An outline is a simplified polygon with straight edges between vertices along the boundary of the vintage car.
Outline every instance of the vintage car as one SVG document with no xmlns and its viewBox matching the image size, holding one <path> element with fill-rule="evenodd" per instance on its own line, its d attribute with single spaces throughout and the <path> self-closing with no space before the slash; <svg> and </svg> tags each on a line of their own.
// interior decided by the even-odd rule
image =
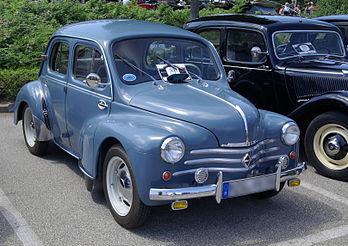
<svg viewBox="0 0 348 246">
<path fill-rule="evenodd" d="M 174 210 L 188 207 L 186 199 L 213 196 L 219 204 L 222 199 L 252 194 L 258 197 L 269 197 L 278 193 L 287 181 L 289 186 L 299 185 L 298 175 L 306 166 L 298 162 L 299 150 L 299 128 L 293 120 L 279 114 L 257 109 L 246 99 L 230 89 L 217 52 L 209 42 L 198 35 L 179 28 L 147 22 L 131 20 L 99 20 L 68 25 L 56 31 L 50 40 L 44 55 L 38 80 L 26 84 L 18 93 L 14 108 L 14 122 L 22 121 L 25 142 L 31 154 L 38 155 L 45 153 L 50 140 L 77 159 L 79 167 L 84 174 L 88 191 L 102 186 L 111 212 L 118 223 L 127 228 L 139 226 L 145 221 L 151 206 L 170 203 Z"/>
<path fill-rule="evenodd" d="M 229 14 L 204 17 L 197 19 L 185 24 L 184 28 L 199 34 L 212 42 L 219 54 L 226 70 L 231 88 L 246 97 L 258 107 L 284 114 L 297 121 L 304 137 L 303 141 L 308 162 L 314 166 L 319 173 L 333 178 L 348 179 L 348 65 L 346 60 L 346 51 L 338 28 L 332 24 L 307 18 L 282 16 L 266 16 Z"/>
<path fill-rule="evenodd" d="M 348 15 L 332 15 L 328 16 L 324 16 L 314 18 L 317 20 L 325 21 L 335 25 L 340 29 L 343 35 L 346 46 L 348 46 Z"/>
</svg>

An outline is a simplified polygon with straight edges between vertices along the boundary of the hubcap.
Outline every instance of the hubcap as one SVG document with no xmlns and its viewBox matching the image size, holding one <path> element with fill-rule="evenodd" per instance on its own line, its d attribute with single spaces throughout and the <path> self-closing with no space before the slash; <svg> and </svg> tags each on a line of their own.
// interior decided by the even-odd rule
<svg viewBox="0 0 348 246">
<path fill-rule="evenodd" d="M 35 145 L 36 138 L 36 134 L 34 121 L 32 113 L 29 107 L 27 107 L 24 114 L 23 120 L 25 135 L 26 141 L 29 146 L 32 147 Z"/>
<path fill-rule="evenodd" d="M 318 129 L 314 136 L 313 143 L 313 148 L 316 155 L 320 162 L 328 168 L 335 170 L 341 170 L 348 167 L 348 131 L 345 127 L 337 124 L 327 124 Z"/>
<path fill-rule="evenodd" d="M 122 216 L 126 216 L 129 212 L 131 208 L 133 199 L 133 189 L 132 182 L 129 169 L 121 157 L 115 156 L 110 159 L 107 166 L 106 177 L 106 183 L 108 196 L 112 207 L 116 213 Z"/>
</svg>

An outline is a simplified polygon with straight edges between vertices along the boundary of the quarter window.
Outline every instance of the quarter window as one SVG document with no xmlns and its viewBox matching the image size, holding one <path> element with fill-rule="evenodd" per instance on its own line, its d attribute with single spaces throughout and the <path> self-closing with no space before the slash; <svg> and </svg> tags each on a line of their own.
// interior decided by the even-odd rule
<svg viewBox="0 0 348 246">
<path fill-rule="evenodd" d="M 253 56 L 250 50 L 254 47 L 259 47 L 263 53 L 266 49 L 265 43 L 261 33 L 252 31 L 239 29 L 232 29 L 228 31 L 227 43 L 226 58 L 229 61 L 236 61 L 244 63 L 260 63 L 266 61 L 266 56 L 264 55 Z"/>
<path fill-rule="evenodd" d="M 62 42 L 58 42 L 54 44 L 51 55 L 50 64 L 50 69 L 61 74 L 66 74 L 67 72 L 69 57 L 69 47 L 68 43 Z"/>
<path fill-rule="evenodd" d="M 99 75 L 103 83 L 107 83 L 107 78 L 106 67 L 103 59 L 100 52 L 96 49 L 95 48 L 78 45 L 75 49 L 74 64 L 73 72 L 76 79 L 83 80 L 87 77 L 87 75 L 91 73 L 95 73 Z"/>
</svg>

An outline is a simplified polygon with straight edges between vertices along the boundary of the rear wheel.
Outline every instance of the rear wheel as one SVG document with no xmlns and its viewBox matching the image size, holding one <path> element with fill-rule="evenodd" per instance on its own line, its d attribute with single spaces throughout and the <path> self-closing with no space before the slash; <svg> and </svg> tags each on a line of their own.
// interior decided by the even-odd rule
<svg viewBox="0 0 348 246">
<path fill-rule="evenodd" d="M 144 223 L 148 216 L 151 208 L 147 206 L 140 200 L 136 183 L 132 168 L 128 159 L 127 155 L 121 146 L 115 145 L 108 150 L 104 163 L 103 178 L 103 184 L 105 196 L 110 210 L 117 223 L 126 228 L 133 228 L 138 227 Z"/>
<path fill-rule="evenodd" d="M 313 119 L 307 129 L 305 136 L 305 149 L 308 160 L 316 169 L 320 174 L 337 179 L 348 179 L 348 116 L 340 112 L 335 111 L 331 111 L 322 114 Z"/>
<path fill-rule="evenodd" d="M 26 143 L 27 147 L 31 153 L 38 156 L 47 152 L 48 145 L 49 141 L 39 141 L 37 138 L 35 121 L 31 110 L 29 106 L 25 106 L 23 110 L 22 121 L 22 126 L 24 138 Z"/>
</svg>

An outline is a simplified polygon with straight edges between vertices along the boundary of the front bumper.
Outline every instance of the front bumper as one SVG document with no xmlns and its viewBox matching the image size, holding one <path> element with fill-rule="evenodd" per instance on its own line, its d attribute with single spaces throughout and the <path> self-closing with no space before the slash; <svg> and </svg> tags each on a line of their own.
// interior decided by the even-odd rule
<svg viewBox="0 0 348 246">
<path fill-rule="evenodd" d="M 305 162 L 296 167 L 287 171 L 281 172 L 281 166 L 279 165 L 275 173 L 248 178 L 228 181 L 223 181 L 223 173 L 220 171 L 217 176 L 217 180 L 216 184 L 209 185 L 174 189 L 163 189 L 151 188 L 149 195 L 150 200 L 166 201 L 197 198 L 215 196 L 217 203 L 220 203 L 222 198 L 226 198 L 242 196 L 261 192 L 269 190 L 280 190 L 280 183 L 299 176 L 300 173 L 307 168 Z"/>
</svg>

